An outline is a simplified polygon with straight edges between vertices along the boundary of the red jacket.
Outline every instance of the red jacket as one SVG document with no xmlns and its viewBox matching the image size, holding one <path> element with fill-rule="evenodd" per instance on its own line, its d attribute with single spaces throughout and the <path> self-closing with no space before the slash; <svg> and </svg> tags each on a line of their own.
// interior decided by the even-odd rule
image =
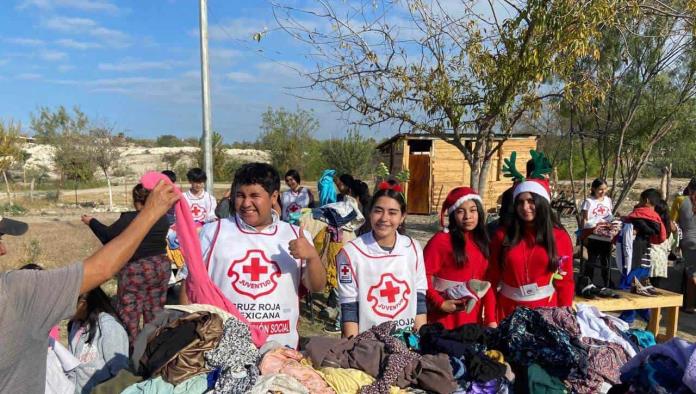
<svg viewBox="0 0 696 394">
<path fill-rule="evenodd" d="M 513 246 L 503 255 L 503 242 L 506 230 L 501 228 L 494 233 L 490 246 L 491 256 L 488 274 L 488 278 L 494 289 L 498 289 L 498 284 L 502 282 L 512 287 L 518 287 L 535 282 L 539 287 L 548 285 L 553 273 L 548 270 L 549 259 L 546 250 L 540 245 L 535 243 L 535 229 L 528 230 L 518 244 Z M 510 314 L 519 305 L 531 308 L 562 306 L 572 306 L 574 294 L 573 263 L 573 251 L 571 239 L 565 230 L 558 228 L 554 228 L 554 235 L 556 243 L 557 254 L 560 258 L 564 258 L 563 269 L 566 273 L 563 278 L 554 280 L 553 284 L 556 290 L 550 299 L 545 299 L 529 302 L 517 302 L 506 297 L 498 292 L 496 298 L 498 322 Z"/>
<path fill-rule="evenodd" d="M 655 235 L 650 237 L 650 243 L 655 244 L 659 244 L 663 242 L 667 239 L 666 229 L 662 220 L 658 213 L 652 208 L 648 207 L 638 207 L 633 210 L 629 215 L 624 218 L 624 221 L 629 222 L 635 219 L 641 219 L 651 221 L 659 224 L 660 231 L 659 235 Z"/>
<path fill-rule="evenodd" d="M 432 277 L 436 276 L 442 279 L 463 282 L 472 279 L 485 280 L 485 274 L 488 268 L 488 261 L 472 238 L 469 232 L 465 234 L 465 246 L 466 260 L 462 267 L 457 267 L 451 243 L 450 233 L 437 232 L 429 241 L 425 247 L 424 252 L 425 267 L 428 284 L 427 298 L 429 302 L 428 315 L 428 323 L 440 322 L 448 329 L 453 329 L 462 325 L 471 323 L 486 324 L 495 321 L 495 298 L 493 289 L 489 290 L 469 314 L 464 311 L 452 313 L 444 313 L 438 308 L 445 300 L 440 293 L 433 288 Z"/>
</svg>

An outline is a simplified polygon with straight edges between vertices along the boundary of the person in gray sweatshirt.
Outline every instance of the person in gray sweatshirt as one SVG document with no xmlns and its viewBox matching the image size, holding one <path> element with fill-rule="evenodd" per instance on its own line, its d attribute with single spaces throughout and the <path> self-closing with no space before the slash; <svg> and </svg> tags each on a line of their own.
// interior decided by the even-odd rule
<svg viewBox="0 0 696 394">
<path fill-rule="evenodd" d="M 81 363 L 77 368 L 69 372 L 68 378 L 76 385 L 75 394 L 90 393 L 93 387 L 117 375 L 120 370 L 128 367 L 129 359 L 128 360 L 129 345 L 127 333 L 116 316 L 116 312 L 108 297 L 101 288 L 98 287 L 79 297 L 75 314 L 68 324 L 69 340 L 68 348 Z"/>
</svg>

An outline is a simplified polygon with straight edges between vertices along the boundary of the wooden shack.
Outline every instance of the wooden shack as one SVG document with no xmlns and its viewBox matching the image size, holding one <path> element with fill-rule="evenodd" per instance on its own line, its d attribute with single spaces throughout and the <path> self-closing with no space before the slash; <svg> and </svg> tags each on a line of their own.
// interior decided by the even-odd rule
<svg viewBox="0 0 696 394">
<path fill-rule="evenodd" d="M 406 168 L 410 173 L 410 179 L 405 188 L 409 213 L 418 214 L 438 213 L 450 189 L 460 186 L 470 186 L 470 168 L 462 153 L 454 146 L 437 137 L 426 135 L 397 134 L 377 146 L 382 160 L 393 175 Z M 509 157 L 512 151 L 517 151 L 517 168 L 524 173 L 525 164 L 531 157 L 529 151 L 537 147 L 537 136 L 525 134 L 508 138 L 493 158 L 488 175 L 489 179 L 484 203 L 486 210 L 496 209 L 498 196 L 512 185 L 510 179 L 503 176 L 502 169 L 503 159 Z M 470 140 L 464 143 L 473 144 L 473 135 Z"/>
</svg>

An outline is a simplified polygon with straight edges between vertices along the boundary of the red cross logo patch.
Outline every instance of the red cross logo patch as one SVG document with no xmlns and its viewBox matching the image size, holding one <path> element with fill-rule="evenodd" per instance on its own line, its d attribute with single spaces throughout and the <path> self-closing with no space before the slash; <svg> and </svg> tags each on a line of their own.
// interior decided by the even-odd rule
<svg viewBox="0 0 696 394">
<path fill-rule="evenodd" d="M 231 285 L 237 292 L 255 299 L 271 293 L 277 288 L 277 281 L 281 274 L 280 267 L 275 261 L 268 259 L 262 250 L 248 250 L 245 256 L 238 260 L 232 262 L 228 271 L 228 275 L 232 280 Z"/>
<path fill-rule="evenodd" d="M 348 262 L 342 262 L 339 267 L 338 278 L 339 276 L 339 282 L 342 283 L 352 283 L 353 278 L 352 275 L 352 270 Z"/>
<path fill-rule="evenodd" d="M 592 216 L 604 217 L 608 215 L 610 213 L 609 212 L 608 208 L 603 205 L 600 204 L 596 206 L 592 213 L 594 215 Z"/>
<path fill-rule="evenodd" d="M 302 209 L 300 205 L 294 202 L 288 206 L 288 212 L 293 213 L 300 211 Z"/>
<path fill-rule="evenodd" d="M 380 278 L 379 282 L 375 285 L 369 288 L 367 295 L 367 301 L 371 303 L 371 307 L 376 315 L 388 318 L 393 319 L 399 314 L 407 308 L 409 301 L 407 297 L 411 292 L 408 282 L 397 279 L 392 273 L 385 273 Z"/>
<path fill-rule="evenodd" d="M 194 220 L 195 221 L 204 221 L 206 216 L 207 212 L 205 208 L 195 203 L 193 203 L 190 208 L 191 209 L 191 213 Z"/>
</svg>

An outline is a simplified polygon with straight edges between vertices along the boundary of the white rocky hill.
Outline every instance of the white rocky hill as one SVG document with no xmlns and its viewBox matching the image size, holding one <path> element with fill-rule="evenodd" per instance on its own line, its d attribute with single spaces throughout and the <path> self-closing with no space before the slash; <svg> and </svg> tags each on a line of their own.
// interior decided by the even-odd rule
<svg viewBox="0 0 696 394">
<path fill-rule="evenodd" d="M 150 148 L 138 146 L 119 147 L 120 155 L 119 163 L 114 167 L 117 171 L 128 174 L 141 174 L 148 170 L 162 170 L 168 167 L 174 167 L 183 163 L 189 166 L 193 165 L 195 156 L 200 149 L 196 147 L 158 147 Z M 48 169 L 50 178 L 55 178 L 59 177 L 54 169 L 53 156 L 55 148 L 50 145 L 27 143 L 21 148 L 30 155 L 23 168 L 27 170 L 42 167 Z M 269 151 L 250 149 L 226 149 L 225 153 L 229 158 L 244 162 L 271 162 L 271 156 Z M 165 157 L 177 159 L 171 166 L 171 159 L 165 162 Z M 102 176 L 98 172 L 96 176 Z"/>
</svg>

